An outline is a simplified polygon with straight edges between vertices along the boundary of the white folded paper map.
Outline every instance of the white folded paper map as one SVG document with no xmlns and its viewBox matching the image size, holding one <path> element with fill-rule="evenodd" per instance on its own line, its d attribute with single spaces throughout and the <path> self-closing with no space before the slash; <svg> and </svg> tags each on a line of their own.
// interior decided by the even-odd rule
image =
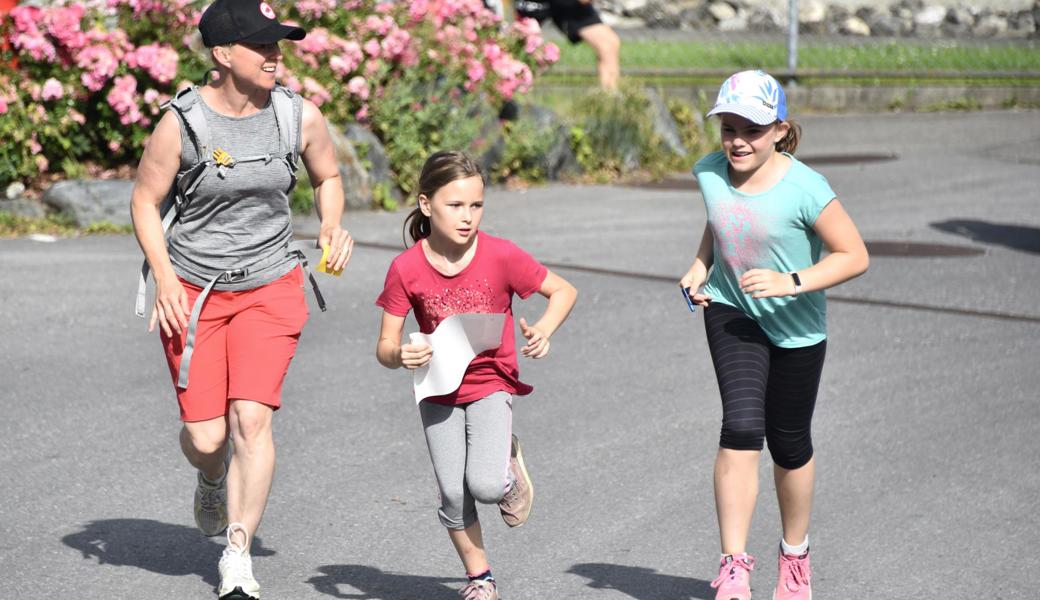
<svg viewBox="0 0 1040 600">
<path fill-rule="evenodd" d="M 505 314 L 467 313 L 450 316 L 442 321 L 433 333 L 425 334 L 417 332 L 409 334 L 410 344 L 429 344 L 433 348 L 432 360 L 425 366 L 415 370 L 413 384 L 417 403 L 428 397 L 445 395 L 458 389 L 468 365 L 477 354 L 498 347 L 501 343 Z"/>
</svg>

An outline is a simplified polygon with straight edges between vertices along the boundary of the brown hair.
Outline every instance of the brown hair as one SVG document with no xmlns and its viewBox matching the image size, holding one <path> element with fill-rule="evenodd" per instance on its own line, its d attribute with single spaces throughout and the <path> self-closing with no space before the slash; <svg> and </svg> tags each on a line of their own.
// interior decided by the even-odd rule
<svg viewBox="0 0 1040 600">
<path fill-rule="evenodd" d="M 415 196 L 423 195 L 430 199 L 444 186 L 454 181 L 480 175 L 482 183 L 486 183 L 483 171 L 473 158 L 461 151 L 438 151 L 429 157 L 424 164 L 420 174 Z M 406 232 L 414 243 L 430 235 L 431 231 L 430 218 L 423 214 L 420 207 L 416 206 L 406 217 L 402 233 L 403 239 Z"/>
<path fill-rule="evenodd" d="M 790 126 L 786 134 L 780 141 L 775 144 L 776 151 L 794 154 L 799 142 L 801 135 L 801 125 L 794 121 L 789 120 L 785 122 Z"/>
</svg>

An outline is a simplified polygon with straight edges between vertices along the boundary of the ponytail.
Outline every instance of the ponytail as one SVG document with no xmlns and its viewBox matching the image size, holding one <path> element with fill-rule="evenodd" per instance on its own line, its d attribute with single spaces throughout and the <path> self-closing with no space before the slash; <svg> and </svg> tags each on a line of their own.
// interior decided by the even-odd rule
<svg viewBox="0 0 1040 600">
<path fill-rule="evenodd" d="M 796 121 L 785 121 L 789 126 L 787 133 L 780 141 L 775 144 L 776 151 L 794 154 L 799 142 L 801 135 L 801 127 Z"/>
<path fill-rule="evenodd" d="M 430 218 L 421 212 L 421 208 L 417 206 L 407 215 L 405 220 L 402 235 L 404 235 L 406 231 L 413 243 L 417 242 L 422 239 L 429 236 L 431 232 L 431 225 Z M 405 246 L 409 243 L 405 239 Z"/>
</svg>

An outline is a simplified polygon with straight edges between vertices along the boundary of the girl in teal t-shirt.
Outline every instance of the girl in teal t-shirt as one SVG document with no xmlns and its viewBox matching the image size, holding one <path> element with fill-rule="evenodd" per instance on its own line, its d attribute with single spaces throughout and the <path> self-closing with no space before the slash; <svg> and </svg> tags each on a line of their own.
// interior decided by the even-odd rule
<svg viewBox="0 0 1040 600">
<path fill-rule="evenodd" d="M 711 114 L 720 116 L 722 150 L 702 158 L 694 167 L 706 207 L 708 221 L 694 263 L 679 282 L 695 304 L 704 307 L 706 333 L 722 399 L 723 415 L 714 479 L 722 556 L 718 576 L 713 582 L 719 600 L 749 600 L 753 559 L 745 550 L 758 490 L 758 463 L 764 440 L 769 445 L 783 527 L 774 600 L 807 600 L 811 597 L 808 534 L 814 479 L 811 421 L 826 349 L 826 302 L 823 290 L 860 275 L 868 268 L 868 254 L 857 230 L 824 177 L 793 157 L 800 135 L 799 125 L 787 120 L 786 98 L 779 83 L 763 71 L 745 71 L 731 76 L 722 86 Z"/>
</svg>

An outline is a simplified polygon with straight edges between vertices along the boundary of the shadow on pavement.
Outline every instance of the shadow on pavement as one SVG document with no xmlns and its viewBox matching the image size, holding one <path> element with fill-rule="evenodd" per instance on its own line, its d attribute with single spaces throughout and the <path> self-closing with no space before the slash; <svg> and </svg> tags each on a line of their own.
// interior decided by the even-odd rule
<svg viewBox="0 0 1040 600">
<path fill-rule="evenodd" d="M 462 583 L 461 579 L 420 576 L 389 572 L 385 572 L 373 567 L 361 565 L 326 565 L 317 569 L 323 575 L 317 575 L 307 580 L 318 592 L 337 598 L 364 600 L 450 600 L 459 598 L 456 590 L 444 584 L 456 581 L 461 588 Z M 340 586 L 347 586 L 359 591 L 356 593 L 345 593 L 340 590 Z"/>
<path fill-rule="evenodd" d="M 61 539 L 64 544 L 81 552 L 85 560 L 96 556 L 100 565 L 129 566 L 164 575 L 177 576 L 196 574 L 205 582 L 215 587 L 218 583 L 217 563 L 224 548 L 221 537 L 209 538 L 203 536 L 193 527 L 169 524 L 147 519 L 109 519 L 89 522 L 81 532 L 66 535 Z M 251 551 L 252 556 L 270 556 L 275 552 L 263 548 L 259 537 L 253 540 Z"/>
<path fill-rule="evenodd" d="M 1040 254 L 1040 228 L 1012 224 L 990 223 L 985 221 L 966 219 L 952 219 L 944 221 L 931 223 L 930 226 L 941 231 L 962 236 L 977 242 L 1004 246 L 1012 249 L 1036 254 Z"/>
<path fill-rule="evenodd" d="M 600 563 L 584 563 L 572 566 L 567 572 L 590 579 L 586 586 L 597 589 L 611 589 L 616 590 L 638 600 L 709 600 L 715 597 L 715 590 L 710 588 L 710 582 L 704 580 L 661 574 L 650 568 Z"/>
</svg>

